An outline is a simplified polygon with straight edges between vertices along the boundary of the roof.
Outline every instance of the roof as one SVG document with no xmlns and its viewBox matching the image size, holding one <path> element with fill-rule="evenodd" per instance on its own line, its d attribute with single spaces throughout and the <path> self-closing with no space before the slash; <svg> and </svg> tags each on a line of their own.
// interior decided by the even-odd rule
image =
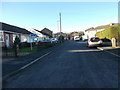
<svg viewBox="0 0 120 90">
<path fill-rule="evenodd" d="M 96 29 L 93 27 L 86 29 L 85 32 L 87 31 L 91 31 Z"/>
<path fill-rule="evenodd" d="M 42 31 L 46 30 L 50 32 L 53 32 L 47 28 L 45 28 L 40 31 Z"/>
<path fill-rule="evenodd" d="M 33 30 L 36 30 L 38 32 L 44 34 L 42 35 L 51 36 L 43 32 L 36 29 Z"/>
<path fill-rule="evenodd" d="M 53 31 L 52 31 L 47 28 L 45 28 L 41 30 L 42 33 L 48 35 L 46 36 L 52 37 L 52 35 Z"/>
<path fill-rule="evenodd" d="M 53 34 L 55 35 L 66 34 L 62 32 L 58 32 Z"/>
<path fill-rule="evenodd" d="M 33 34 L 27 30 L 26 29 L 15 26 L 1 22 L 0 23 L 2 27 L 0 27 L 0 29 L 4 31 L 8 31 L 17 33 L 26 34 Z"/>
<path fill-rule="evenodd" d="M 95 27 L 88 28 L 86 31 L 85 29 L 85 33 L 87 31 L 91 31 L 99 29 L 105 29 L 113 26 L 117 26 L 119 24 L 117 23 L 111 23 L 107 25 L 104 25 L 98 26 L 94 28 Z"/>
</svg>

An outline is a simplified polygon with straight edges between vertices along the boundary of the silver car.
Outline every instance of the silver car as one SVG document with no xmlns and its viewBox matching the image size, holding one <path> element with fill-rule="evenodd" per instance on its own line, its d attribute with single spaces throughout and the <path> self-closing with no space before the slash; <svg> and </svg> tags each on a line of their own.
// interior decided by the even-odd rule
<svg viewBox="0 0 120 90">
<path fill-rule="evenodd" d="M 102 46 L 102 40 L 98 37 L 92 37 L 88 39 L 87 46 L 90 47 Z"/>
</svg>

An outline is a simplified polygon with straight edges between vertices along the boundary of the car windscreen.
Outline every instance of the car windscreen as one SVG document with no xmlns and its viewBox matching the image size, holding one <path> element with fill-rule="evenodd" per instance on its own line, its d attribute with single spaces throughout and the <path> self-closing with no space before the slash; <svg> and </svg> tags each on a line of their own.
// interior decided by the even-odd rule
<svg viewBox="0 0 120 90">
<path fill-rule="evenodd" d="M 92 42 L 98 42 L 99 40 L 99 38 L 92 38 Z"/>
</svg>

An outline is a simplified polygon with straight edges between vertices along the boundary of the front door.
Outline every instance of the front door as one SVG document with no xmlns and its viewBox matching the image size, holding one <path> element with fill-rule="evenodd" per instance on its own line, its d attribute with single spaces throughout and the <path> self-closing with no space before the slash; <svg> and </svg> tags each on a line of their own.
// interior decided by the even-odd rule
<svg viewBox="0 0 120 90">
<path fill-rule="evenodd" d="M 6 34 L 6 46 L 9 47 L 10 45 L 10 41 L 9 34 Z"/>
</svg>

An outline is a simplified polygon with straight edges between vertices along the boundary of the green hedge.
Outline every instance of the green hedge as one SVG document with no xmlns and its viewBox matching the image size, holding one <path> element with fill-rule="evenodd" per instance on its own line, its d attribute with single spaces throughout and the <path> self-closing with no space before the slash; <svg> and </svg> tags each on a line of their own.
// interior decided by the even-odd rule
<svg viewBox="0 0 120 90">
<path fill-rule="evenodd" d="M 97 32 L 95 36 L 97 36 L 101 38 L 106 38 L 111 40 L 112 38 L 116 38 L 119 43 L 120 41 L 120 25 L 116 26 L 110 27 L 102 31 L 98 32 Z"/>
</svg>

